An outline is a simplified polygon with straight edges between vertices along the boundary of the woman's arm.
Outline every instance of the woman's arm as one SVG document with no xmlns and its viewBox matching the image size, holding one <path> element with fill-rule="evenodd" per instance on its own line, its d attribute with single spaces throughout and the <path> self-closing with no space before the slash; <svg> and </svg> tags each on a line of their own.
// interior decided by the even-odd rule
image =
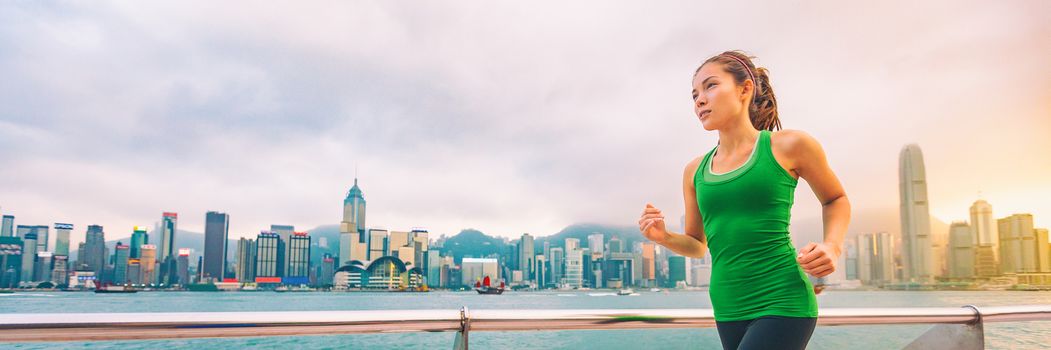
<svg viewBox="0 0 1051 350">
<path fill-rule="evenodd" d="M 835 271 L 837 259 L 841 256 L 844 238 L 850 221 L 850 204 L 843 187 L 829 165 L 825 154 L 819 142 L 809 135 L 801 131 L 785 130 L 777 133 L 778 137 L 775 147 L 784 154 L 791 170 L 808 183 L 822 205 L 824 239 L 822 243 L 811 242 L 803 249 L 797 259 L 806 272 L 816 277 L 826 276 Z"/>
<path fill-rule="evenodd" d="M 658 209 L 648 203 L 639 221 L 640 230 L 646 238 L 686 257 L 699 258 L 704 257 L 707 253 L 707 246 L 693 182 L 693 176 L 702 158 L 698 158 L 687 164 L 683 177 L 683 194 L 685 205 L 685 232 L 682 234 L 671 232 L 666 229 L 663 213 Z"/>
</svg>

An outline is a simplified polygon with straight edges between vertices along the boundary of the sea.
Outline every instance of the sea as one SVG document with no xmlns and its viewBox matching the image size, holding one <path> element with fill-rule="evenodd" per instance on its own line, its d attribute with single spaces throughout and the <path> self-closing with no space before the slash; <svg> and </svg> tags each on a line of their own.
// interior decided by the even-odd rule
<svg viewBox="0 0 1051 350">
<path fill-rule="evenodd" d="M 622 309 L 711 308 L 707 291 L 637 291 L 638 295 L 624 296 L 594 291 L 558 291 L 508 292 L 502 295 L 480 295 L 472 291 L 462 292 L 436 291 L 425 293 L 345 292 L 143 292 L 132 294 L 99 294 L 84 292 L 21 292 L 0 295 L 0 313 L 84 313 L 83 317 L 91 317 L 90 313 L 205 312 L 366 310 L 457 309 L 465 305 L 472 310 L 493 309 Z M 263 349 L 448 349 L 453 346 L 455 332 L 437 333 L 409 333 L 193 339 L 71 342 L 0 343 L 0 349 L 196 349 L 258 348 Z M 715 328 L 690 329 L 590 330 L 556 331 L 471 332 L 470 347 L 477 349 L 722 349 Z M 1023 291 L 857 291 L 831 290 L 817 296 L 821 308 L 860 307 L 960 307 L 964 305 L 995 306 L 1051 304 L 1051 292 Z M 900 349 L 932 327 L 928 325 L 866 325 L 862 326 L 818 326 L 807 349 Z M 991 349 L 1051 349 L 1051 321 L 985 323 L 986 348 Z"/>
</svg>

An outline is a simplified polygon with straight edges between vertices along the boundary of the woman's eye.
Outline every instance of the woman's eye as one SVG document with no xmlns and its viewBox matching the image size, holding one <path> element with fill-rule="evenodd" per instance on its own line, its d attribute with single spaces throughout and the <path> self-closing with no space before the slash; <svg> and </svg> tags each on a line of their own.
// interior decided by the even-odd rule
<svg viewBox="0 0 1051 350">
<path fill-rule="evenodd" d="M 712 83 L 708 84 L 705 88 L 707 90 L 716 85 L 714 84 L 716 83 Z"/>
</svg>

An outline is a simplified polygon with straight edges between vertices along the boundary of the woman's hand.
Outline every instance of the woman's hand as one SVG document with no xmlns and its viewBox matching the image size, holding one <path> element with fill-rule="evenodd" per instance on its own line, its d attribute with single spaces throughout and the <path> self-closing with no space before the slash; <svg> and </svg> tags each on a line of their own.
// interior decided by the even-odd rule
<svg viewBox="0 0 1051 350">
<path fill-rule="evenodd" d="M 644 237 L 656 243 L 661 244 L 667 240 L 670 235 L 667 230 L 666 227 L 663 213 L 658 209 L 647 203 L 643 213 L 638 222 L 640 230 Z"/>
<path fill-rule="evenodd" d="M 835 264 L 839 256 L 839 251 L 828 244 L 811 242 L 805 247 L 800 252 L 797 256 L 797 261 L 801 266 L 805 272 L 815 277 L 823 277 L 828 275 L 835 271 Z M 820 285 L 815 285 L 814 290 L 815 294 L 820 294 L 826 286 Z"/>
<path fill-rule="evenodd" d="M 815 243 L 811 242 L 801 250 L 797 257 L 797 261 L 801 266 L 805 272 L 815 277 L 823 277 L 828 275 L 835 271 L 835 263 L 839 256 L 839 250 L 825 243 Z"/>
</svg>

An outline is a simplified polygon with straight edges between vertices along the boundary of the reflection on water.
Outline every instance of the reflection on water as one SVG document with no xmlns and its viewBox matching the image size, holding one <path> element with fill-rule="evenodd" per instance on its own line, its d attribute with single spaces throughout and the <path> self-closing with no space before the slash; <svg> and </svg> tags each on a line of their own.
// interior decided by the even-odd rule
<svg viewBox="0 0 1051 350">
<path fill-rule="evenodd" d="M 602 291 L 578 292 L 511 292 L 496 296 L 471 292 L 393 293 L 288 293 L 254 292 L 226 293 L 161 292 L 101 295 L 90 293 L 19 293 L 0 296 L 0 313 L 71 312 L 166 312 L 342 310 L 409 309 L 456 309 L 463 305 L 473 309 L 566 309 L 655 308 L 710 308 L 707 292 L 641 292 L 635 297 L 618 297 Z M 446 349 L 452 346 L 453 333 L 400 333 L 324 336 L 60 343 L 5 344 L 5 348 L 26 349 L 63 348 L 82 349 L 195 349 L 220 347 L 248 348 L 385 349 L 426 348 Z M 718 336 L 714 328 L 707 329 L 522 332 L 476 332 L 471 334 L 471 345 L 480 348 L 547 349 L 566 348 L 635 349 L 641 348 L 690 349 L 720 348 Z M 978 307 L 1035 304 L 1051 304 L 1051 292 L 861 292 L 833 291 L 817 297 L 821 307 L 952 307 L 975 303 Z M 927 330 L 931 325 L 850 326 L 819 327 L 812 338 L 809 349 L 877 349 L 900 348 Z M 986 324 L 987 349 L 1045 348 L 1051 341 L 1051 321 Z"/>
</svg>

